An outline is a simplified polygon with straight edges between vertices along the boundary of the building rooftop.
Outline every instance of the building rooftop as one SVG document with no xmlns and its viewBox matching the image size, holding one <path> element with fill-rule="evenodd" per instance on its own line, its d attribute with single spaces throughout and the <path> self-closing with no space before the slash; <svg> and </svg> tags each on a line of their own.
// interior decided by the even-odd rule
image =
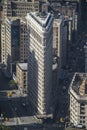
<svg viewBox="0 0 87 130">
<path fill-rule="evenodd" d="M 21 22 L 19 21 L 24 22 L 27 20 L 23 17 L 6 17 L 5 21 L 6 20 L 9 24 L 19 24 Z"/>
<path fill-rule="evenodd" d="M 73 91 L 78 95 L 81 97 L 83 97 L 87 96 L 87 73 L 75 73 L 75 74 L 72 80 L 71 85 L 72 86 L 70 86 Z"/>
<path fill-rule="evenodd" d="M 17 63 L 17 64 L 21 70 L 25 70 L 26 72 L 28 64 L 26 63 Z"/>
<path fill-rule="evenodd" d="M 85 130 L 85 128 L 75 128 L 67 127 L 69 128 L 65 128 L 65 130 Z"/>
<path fill-rule="evenodd" d="M 50 6 L 51 6 L 52 10 L 52 13 L 53 11 L 54 15 L 57 15 L 59 13 L 70 16 L 71 18 L 72 16 L 72 14 L 77 12 L 78 7 L 77 9 L 77 3 L 65 2 L 61 3 L 61 2 L 54 1 L 56 2 L 52 2 Z"/>
<path fill-rule="evenodd" d="M 64 18 L 65 17 L 62 18 L 58 17 L 60 18 L 55 18 L 53 26 L 57 26 L 61 24 Z"/>
<path fill-rule="evenodd" d="M 49 21 L 53 19 L 53 15 L 51 13 L 43 12 L 32 12 L 28 14 L 27 13 L 27 18 L 28 18 L 30 14 L 30 17 L 34 19 L 39 25 L 45 28 L 47 26 L 49 26 L 47 25 L 51 22 Z"/>
</svg>

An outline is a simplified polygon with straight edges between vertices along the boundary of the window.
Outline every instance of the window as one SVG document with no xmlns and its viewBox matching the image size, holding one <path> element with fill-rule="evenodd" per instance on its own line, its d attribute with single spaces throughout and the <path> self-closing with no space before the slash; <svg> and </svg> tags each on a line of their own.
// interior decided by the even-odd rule
<svg viewBox="0 0 87 130">
<path fill-rule="evenodd" d="M 85 112 L 84 111 L 80 111 L 80 114 L 85 114 Z"/>
<path fill-rule="evenodd" d="M 85 110 L 85 108 L 83 107 L 81 107 L 80 110 Z"/>
<path fill-rule="evenodd" d="M 85 123 L 85 121 L 82 122 Z"/>
<path fill-rule="evenodd" d="M 26 76 L 24 76 L 24 79 L 26 79 Z"/>
<path fill-rule="evenodd" d="M 26 82 L 26 80 L 24 80 L 24 85 Z"/>
<path fill-rule="evenodd" d="M 80 116 L 80 119 L 85 119 L 85 116 Z"/>
<path fill-rule="evenodd" d="M 85 106 L 85 103 L 81 103 L 80 107 L 81 106 Z"/>
<path fill-rule="evenodd" d="M 83 116 L 83 119 L 85 119 L 85 116 Z"/>
<path fill-rule="evenodd" d="M 82 120 L 80 120 L 80 123 L 82 123 Z"/>
</svg>

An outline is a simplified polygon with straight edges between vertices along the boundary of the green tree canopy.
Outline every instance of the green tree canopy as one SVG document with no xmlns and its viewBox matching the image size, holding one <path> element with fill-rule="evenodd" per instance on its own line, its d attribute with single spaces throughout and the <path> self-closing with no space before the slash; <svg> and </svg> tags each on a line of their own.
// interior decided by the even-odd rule
<svg viewBox="0 0 87 130">
<path fill-rule="evenodd" d="M 9 83 L 9 85 L 11 88 L 15 86 L 16 84 L 17 83 L 13 80 L 10 80 Z"/>
<path fill-rule="evenodd" d="M 0 124 L 0 130 L 11 130 L 11 128 L 4 125 Z"/>
</svg>

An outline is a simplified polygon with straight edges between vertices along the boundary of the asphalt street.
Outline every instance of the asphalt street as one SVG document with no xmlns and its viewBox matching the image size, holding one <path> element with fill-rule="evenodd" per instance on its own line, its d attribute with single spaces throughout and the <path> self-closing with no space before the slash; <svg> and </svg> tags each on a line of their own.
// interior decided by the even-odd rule
<svg viewBox="0 0 87 130">
<path fill-rule="evenodd" d="M 1 70 L 0 71 L 0 91 L 3 90 L 9 90 L 10 88 L 8 84 L 10 80 L 11 79 L 6 78 Z"/>
<path fill-rule="evenodd" d="M 0 93 L 0 100 L 1 98 L 0 103 L 0 120 L 2 121 L 1 115 L 3 115 L 3 124 L 7 125 L 8 126 L 19 124 L 19 125 L 24 124 L 31 124 L 35 123 L 35 124 L 40 122 L 38 118 L 38 120 L 32 115 L 34 115 L 33 111 L 34 113 L 33 109 L 32 104 L 29 102 L 27 97 L 23 95 L 20 95 L 19 91 L 18 90 L 14 90 L 10 89 L 9 85 L 8 85 L 10 80 L 12 80 L 7 78 L 6 78 L 1 70 L 0 71 L 0 86 L 1 84 Z M 12 96 L 10 97 L 7 96 L 7 94 L 10 90 L 12 92 Z M 10 119 L 7 121 L 5 121 L 6 118 Z"/>
<path fill-rule="evenodd" d="M 57 123 L 55 126 L 55 124 L 51 125 L 35 125 L 35 124 L 31 126 L 27 125 L 23 125 L 14 127 L 13 125 L 12 130 L 63 130 L 63 128 L 58 127 Z"/>
<path fill-rule="evenodd" d="M 78 40 L 76 44 L 73 46 L 71 46 L 71 51 L 69 48 L 69 59 L 68 64 L 70 67 L 70 68 L 66 70 L 66 69 L 63 70 L 64 76 L 64 77 L 61 81 L 59 85 L 57 84 L 56 89 L 56 94 L 57 98 L 55 97 L 55 93 L 54 96 L 55 100 L 56 98 L 56 102 L 54 114 L 54 118 L 56 118 L 56 121 L 59 122 L 61 117 L 63 118 L 67 118 L 65 117 L 68 116 L 69 112 L 69 95 L 68 93 L 69 85 L 71 81 L 72 77 L 74 73 L 74 72 L 78 71 L 79 72 L 83 72 L 84 70 L 84 52 L 83 48 L 84 44 L 83 45 L 83 40 Z M 32 105 L 28 102 L 29 103 L 25 106 L 26 105 L 22 105 L 26 103 L 26 98 L 22 98 L 19 94 L 19 97 L 15 99 L 17 100 L 12 100 L 12 98 L 8 98 L 11 100 L 0 101 L 0 114 L 3 114 L 3 117 L 6 118 L 6 117 L 12 120 L 9 121 L 11 122 L 5 122 L 7 126 L 13 123 L 13 125 L 17 125 L 16 128 L 16 130 L 22 130 L 22 129 L 24 130 L 24 127 L 29 129 L 30 130 L 34 130 L 34 126 L 35 128 L 35 130 L 57 130 L 55 129 L 59 130 L 58 126 L 60 126 L 57 123 L 57 127 L 55 123 L 52 127 L 51 123 L 48 128 L 48 126 L 45 126 L 41 128 L 41 125 L 39 126 L 36 126 L 37 123 L 39 123 L 39 121 L 33 117 L 33 109 Z M 11 79 L 7 79 L 2 72 L 1 70 L 0 72 L 0 85 L 1 85 L 0 89 L 1 91 L 6 90 L 6 91 L 11 89 L 10 88 L 8 84 L 10 80 Z M 30 124 L 28 123 L 33 124 L 33 127 L 27 126 L 22 126 L 22 124 Z M 54 79 L 56 83 L 57 83 L 57 76 L 55 71 L 54 73 Z M 54 86 L 56 85 L 55 83 Z M 29 117 L 30 115 L 30 119 Z M 40 129 L 39 128 L 40 126 Z"/>
<path fill-rule="evenodd" d="M 80 36 L 76 43 L 73 44 L 69 46 L 68 55 L 68 59 L 67 66 L 70 66 L 66 69 L 67 68 L 63 69 L 62 74 L 59 85 L 57 87 L 57 92 L 56 90 L 57 96 L 57 98 L 54 112 L 54 116 L 59 123 L 61 117 L 66 118 L 68 116 L 69 118 L 69 93 L 68 95 L 69 86 L 71 82 L 73 76 L 75 72 L 84 72 L 85 70 L 84 71 L 85 66 L 84 53 L 84 44 L 85 44 L 84 40 L 86 40 L 84 36 L 83 35 L 82 40 Z M 55 76 L 54 80 L 56 78 Z"/>
<path fill-rule="evenodd" d="M 32 105 L 28 100 L 27 98 L 22 96 L 22 95 L 17 96 L 19 94 L 13 94 L 12 96 L 14 96 L 15 95 L 16 97 L 15 100 L 11 97 L 8 98 L 7 96 L 7 92 L 10 91 L 15 91 L 15 93 L 16 93 L 17 90 L 10 90 L 10 88 L 8 84 L 10 80 L 9 78 L 8 80 L 0 70 L 0 80 L 1 84 L 0 97 L 3 97 L 0 99 L 6 99 L 1 101 L 0 102 L 0 115 L 4 115 L 3 116 L 4 119 L 8 118 L 9 120 L 10 121 L 6 121 L 1 119 L 2 123 L 5 125 L 12 127 L 12 130 L 63 130 L 63 127 L 62 129 L 60 128 L 61 126 L 59 128 L 59 124 L 50 124 L 46 125 L 46 124 L 43 125 L 39 119 L 38 119 L 34 116 L 32 115 L 34 115 L 34 111 Z M 26 105 L 26 106 L 24 105 L 25 103 Z"/>
</svg>

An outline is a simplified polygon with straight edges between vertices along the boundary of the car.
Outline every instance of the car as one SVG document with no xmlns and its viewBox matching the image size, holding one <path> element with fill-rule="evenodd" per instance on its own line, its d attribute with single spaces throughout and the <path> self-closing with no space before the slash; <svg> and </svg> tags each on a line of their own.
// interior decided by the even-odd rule
<svg viewBox="0 0 87 130">
<path fill-rule="evenodd" d="M 72 70 L 71 68 L 69 71 L 70 73 L 74 71 Z"/>
<path fill-rule="evenodd" d="M 8 119 L 10 118 L 6 117 L 3 119 L 7 122 L 10 120 Z"/>
<path fill-rule="evenodd" d="M 66 70 L 70 69 L 70 66 L 68 65 L 64 66 L 62 66 L 62 69 Z"/>
<path fill-rule="evenodd" d="M 75 48 L 78 50 L 79 50 L 79 47 Z"/>
<path fill-rule="evenodd" d="M 14 91 L 12 91 L 12 94 L 16 94 L 16 92 Z"/>
<path fill-rule="evenodd" d="M 28 130 L 28 128 L 26 127 L 24 127 L 24 130 Z"/>
<path fill-rule="evenodd" d="M 64 118 L 62 117 L 60 117 L 59 121 L 62 122 L 64 122 Z"/>
<path fill-rule="evenodd" d="M 80 49 L 80 51 L 83 51 L 83 49 Z"/>
<path fill-rule="evenodd" d="M 63 90 L 66 90 L 66 86 L 63 86 Z"/>
<path fill-rule="evenodd" d="M 7 92 L 7 96 L 10 97 L 12 96 L 12 91 L 8 91 L 10 92 Z"/>
<path fill-rule="evenodd" d="M 25 107 L 27 105 L 24 103 L 22 103 L 22 106 Z"/>
</svg>

